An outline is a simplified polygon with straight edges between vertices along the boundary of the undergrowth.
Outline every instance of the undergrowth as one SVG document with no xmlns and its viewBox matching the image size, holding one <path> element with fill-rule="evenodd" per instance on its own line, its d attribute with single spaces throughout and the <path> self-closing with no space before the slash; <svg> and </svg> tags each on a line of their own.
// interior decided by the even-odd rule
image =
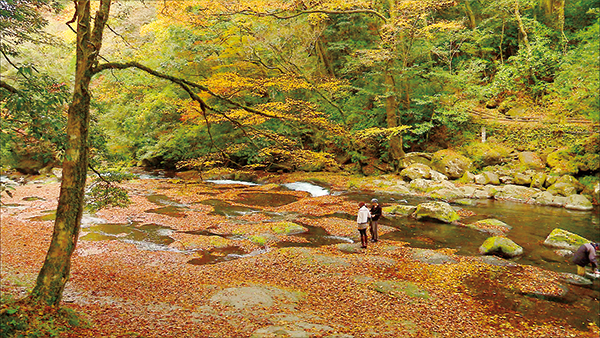
<svg viewBox="0 0 600 338">
<path fill-rule="evenodd" d="M 17 301 L 7 301 L 2 304 L 0 308 L 0 333 L 3 338 L 22 338 L 63 337 L 74 328 L 88 328 L 91 324 L 73 310 L 65 308 L 61 308 L 57 309 L 49 306 L 36 306 Z"/>
</svg>

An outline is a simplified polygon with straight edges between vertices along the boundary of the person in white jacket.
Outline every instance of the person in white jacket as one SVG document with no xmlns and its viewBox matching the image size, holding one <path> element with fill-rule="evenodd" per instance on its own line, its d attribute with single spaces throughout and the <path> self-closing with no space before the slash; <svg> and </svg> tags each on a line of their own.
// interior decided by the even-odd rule
<svg viewBox="0 0 600 338">
<path fill-rule="evenodd" d="M 359 208 L 357 218 L 357 223 L 361 241 L 361 248 L 367 248 L 367 244 L 368 240 L 366 230 L 367 232 L 368 223 L 371 216 L 369 209 L 368 209 L 363 201 L 358 204 Z"/>
</svg>

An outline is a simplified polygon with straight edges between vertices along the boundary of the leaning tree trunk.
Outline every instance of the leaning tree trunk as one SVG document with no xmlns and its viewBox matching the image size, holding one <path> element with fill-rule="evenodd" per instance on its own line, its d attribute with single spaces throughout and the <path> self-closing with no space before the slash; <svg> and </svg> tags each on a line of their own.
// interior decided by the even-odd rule
<svg viewBox="0 0 600 338">
<path fill-rule="evenodd" d="M 90 5 L 91 0 L 77 0 L 76 4 L 77 36 L 76 66 L 75 83 L 73 98 L 68 110 L 67 134 L 68 138 L 63 165 L 63 176 L 52 238 L 45 261 L 39 274 L 34 288 L 28 300 L 32 302 L 54 306 L 58 306 L 70 272 L 71 258 L 76 246 L 79 234 L 84 202 L 84 193 L 88 163 L 88 131 L 90 116 L 90 99 L 89 86 L 102 41 L 102 34 L 109 12 L 111 0 L 102 0 L 94 21 L 94 30 L 91 26 Z"/>
</svg>

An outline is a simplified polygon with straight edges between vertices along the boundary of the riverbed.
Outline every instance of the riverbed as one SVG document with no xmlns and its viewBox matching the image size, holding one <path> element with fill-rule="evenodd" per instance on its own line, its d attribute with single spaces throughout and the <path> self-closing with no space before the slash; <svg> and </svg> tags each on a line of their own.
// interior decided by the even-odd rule
<svg viewBox="0 0 600 338">
<path fill-rule="evenodd" d="M 575 271 L 569 260 L 541 243 L 554 228 L 561 228 L 600 242 L 598 209 L 587 212 L 493 200 L 478 200 L 452 205 L 465 216 L 461 221 L 467 223 L 493 217 L 513 227 L 506 235 L 524 248 L 524 254 L 509 261 L 513 267 L 480 266 L 478 248 L 488 236 L 473 229 L 431 221 L 420 221 L 407 217 L 385 217 L 381 222 L 380 243 L 370 243 L 367 250 L 360 250 L 354 222 L 357 202 L 377 198 L 384 206 L 395 204 L 414 205 L 428 201 L 425 197 L 398 194 L 388 189 L 377 190 L 371 185 L 362 187 L 344 177 L 283 175 L 255 181 L 224 180 L 192 181 L 169 177 L 145 177 L 125 185 L 134 203 L 127 209 L 108 209 L 84 216 L 72 278 L 65 296 L 67 303 L 93 313 L 122 309 L 125 318 L 138 320 L 145 315 L 132 309 L 142 301 L 138 290 L 143 290 L 163 304 L 191 309 L 195 317 L 203 307 L 202 318 L 225 322 L 229 335 L 268 337 L 267 331 L 278 325 L 266 315 L 276 310 L 294 317 L 322 334 L 335 332 L 353 335 L 388 336 L 378 331 L 410 337 L 437 333 L 445 337 L 479 325 L 476 332 L 492 337 L 501 337 L 500 328 L 510 326 L 514 336 L 520 337 L 564 335 L 594 336 L 597 332 L 600 294 L 598 284 L 582 286 L 559 283 L 569 291 L 559 296 L 534 292 L 511 279 L 516 276 L 533 285 L 558 285 L 554 273 Z M 19 261 L 19 252 L 12 252 L 7 221 L 24 227 L 37 226 L 48 230 L 52 223 L 52 206 L 56 204 L 57 185 L 38 184 L 16 192 L 3 209 L 3 256 Z M 231 299 L 222 301 L 222 292 L 241 292 L 244 285 L 260 286 L 265 299 L 287 298 L 282 304 L 266 306 L 265 314 L 246 304 L 231 308 Z M 362 306 L 366 300 L 374 302 L 370 311 L 386 314 L 374 323 L 380 328 L 373 331 L 361 319 L 339 320 L 355 306 Z M 441 305 L 468 316 L 455 320 L 439 320 L 440 327 L 431 327 L 426 316 L 442 318 Z M 437 255 L 448 261 L 416 261 L 411 258 L 422 252 Z M 302 292 L 305 298 L 268 294 L 275 289 Z M 197 290 L 205 298 L 195 299 L 189 285 L 193 279 L 202 283 Z M 312 332 L 288 321 L 281 330 Z M 164 336 L 164 330 L 153 327 L 151 336 Z M 339 309 L 330 307 L 337 301 L 350 307 Z M 188 328 L 173 331 L 187 337 Z M 174 292 L 179 294 L 178 301 L 164 293 Z M 3 277 L 11 273 L 10 267 L 3 266 Z M 218 330 L 207 323 L 200 330 Z M 316 317 L 298 315 L 297 308 Z M 423 313 L 410 318 L 406 315 L 418 310 Z M 177 310 L 180 315 L 189 319 L 190 314 Z M 177 279 L 160 280 L 163 274 Z M 245 323 L 246 327 L 231 328 L 235 324 Z M 136 328 L 118 321 L 131 331 Z M 37 263 L 28 271 L 35 274 Z M 352 290 L 361 290 L 357 299 Z M 255 311 L 254 318 L 246 311 Z"/>
</svg>

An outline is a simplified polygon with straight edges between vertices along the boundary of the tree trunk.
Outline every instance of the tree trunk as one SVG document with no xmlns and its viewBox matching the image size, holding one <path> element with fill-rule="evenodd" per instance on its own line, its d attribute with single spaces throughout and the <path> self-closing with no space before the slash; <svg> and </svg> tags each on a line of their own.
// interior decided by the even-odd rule
<svg viewBox="0 0 600 338">
<path fill-rule="evenodd" d="M 93 69 L 101 46 L 103 29 L 108 18 L 111 0 L 102 0 L 94 21 L 95 25 L 93 31 L 91 27 L 90 0 L 76 0 L 77 40 L 75 86 L 72 100 L 68 110 L 67 134 L 68 138 L 63 165 L 63 175 L 53 234 L 46 258 L 37 279 L 36 284 L 28 300 L 32 302 L 53 306 L 59 305 L 70 272 L 71 258 L 76 246 L 79 233 L 84 201 L 84 193 L 88 163 L 88 131 L 90 116 L 90 101 L 89 86 L 93 73 Z"/>
<path fill-rule="evenodd" d="M 394 78 L 389 68 L 385 70 L 385 84 L 387 93 L 386 96 L 386 119 L 387 127 L 390 128 L 399 127 L 397 112 L 396 87 Z M 404 158 L 405 154 L 402 147 L 402 136 L 392 136 L 389 141 L 390 151 L 389 153 L 391 161 L 396 171 L 400 169 L 402 159 Z"/>
<path fill-rule="evenodd" d="M 470 28 L 474 30 L 477 25 L 475 15 L 470 4 L 470 0 L 465 0 L 464 5 L 466 12 L 469 18 Z"/>
<path fill-rule="evenodd" d="M 514 6 L 514 11 L 515 17 L 517 21 L 519 29 L 522 35 L 523 41 L 524 44 L 528 53 L 531 53 L 531 47 L 528 39 L 528 35 L 527 33 L 520 14 L 520 11 L 519 6 L 520 8 L 519 0 L 516 0 Z"/>
<path fill-rule="evenodd" d="M 331 77 L 335 77 L 335 74 L 329 57 L 327 53 L 327 51 L 322 40 L 322 37 L 319 37 L 316 42 L 316 44 L 315 48 L 318 54 L 320 60 L 323 65 L 324 71 L 325 69 L 325 74 Z"/>
</svg>

